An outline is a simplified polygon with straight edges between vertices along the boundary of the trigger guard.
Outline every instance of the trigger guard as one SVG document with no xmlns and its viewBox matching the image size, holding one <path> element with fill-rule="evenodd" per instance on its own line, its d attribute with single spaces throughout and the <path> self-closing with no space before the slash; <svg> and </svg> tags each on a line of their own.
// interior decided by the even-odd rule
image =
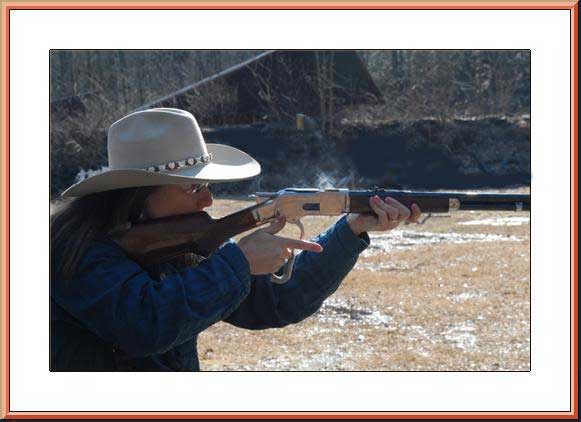
<svg viewBox="0 0 581 422">
<path fill-rule="evenodd" d="M 299 220 L 288 220 L 286 221 L 290 224 L 296 225 L 299 229 L 300 231 L 300 235 L 299 239 L 302 240 L 303 240 L 305 232 L 304 227 L 302 223 L 299 218 Z"/>
</svg>

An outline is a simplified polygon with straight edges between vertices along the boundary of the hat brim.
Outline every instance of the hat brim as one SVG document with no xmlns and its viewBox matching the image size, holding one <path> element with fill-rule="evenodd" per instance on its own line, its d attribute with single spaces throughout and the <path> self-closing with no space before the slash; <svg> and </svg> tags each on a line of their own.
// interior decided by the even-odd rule
<svg viewBox="0 0 581 422">
<path fill-rule="evenodd" d="M 62 197 L 77 197 L 99 192 L 132 187 L 157 186 L 162 185 L 192 183 L 198 182 L 203 183 L 212 183 L 244 180 L 258 175 L 261 170 L 259 163 L 247 154 L 236 148 L 220 144 L 206 144 L 207 150 L 213 157 L 211 162 L 197 164 L 193 166 L 183 167 L 171 172 L 154 172 L 137 169 L 119 169 L 106 171 L 83 180 L 71 186 L 62 193 Z"/>
</svg>

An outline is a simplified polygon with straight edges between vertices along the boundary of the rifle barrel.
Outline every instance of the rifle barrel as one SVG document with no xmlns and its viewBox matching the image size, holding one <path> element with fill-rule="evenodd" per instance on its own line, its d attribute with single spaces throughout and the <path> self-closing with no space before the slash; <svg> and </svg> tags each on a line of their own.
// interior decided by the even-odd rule
<svg viewBox="0 0 581 422">
<path fill-rule="evenodd" d="M 404 191 L 400 190 L 393 190 L 378 189 L 374 190 L 349 190 L 350 212 L 370 212 L 368 204 L 369 198 L 376 195 L 382 198 L 389 196 L 397 200 L 408 207 L 415 202 L 424 212 L 439 213 L 445 213 L 454 210 L 477 210 L 500 211 L 530 211 L 530 194 L 475 193 L 455 192 Z"/>
</svg>

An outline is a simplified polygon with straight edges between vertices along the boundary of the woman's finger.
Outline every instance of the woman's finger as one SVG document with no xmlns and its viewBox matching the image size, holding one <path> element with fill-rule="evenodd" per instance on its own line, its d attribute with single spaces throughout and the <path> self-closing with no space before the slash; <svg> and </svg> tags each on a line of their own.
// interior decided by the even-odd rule
<svg viewBox="0 0 581 422">
<path fill-rule="evenodd" d="M 383 205 L 385 209 L 388 214 L 390 222 L 395 221 L 399 221 L 400 219 L 400 210 L 396 207 L 389 205 L 384 202 Z"/>
<path fill-rule="evenodd" d="M 271 234 L 275 234 L 279 232 L 284 227 L 286 223 L 286 219 L 282 217 L 274 221 L 267 227 L 257 230 L 258 231 L 262 231 Z"/>
<path fill-rule="evenodd" d="M 399 211 L 397 208 L 388 204 L 379 198 L 377 203 L 380 208 L 385 211 L 387 215 L 389 220 L 396 220 L 398 219 Z"/>
<path fill-rule="evenodd" d="M 389 220 L 386 209 L 382 206 L 382 202 L 380 198 L 376 195 L 370 199 L 370 205 L 374 212 L 376 213 L 378 221 L 378 226 L 383 227 L 387 226 Z"/>
<path fill-rule="evenodd" d="M 411 215 L 411 211 L 406 207 L 398 201 L 393 198 L 389 197 L 385 197 L 385 202 L 394 207 L 398 210 L 398 215 L 397 219 L 401 222 L 407 221 L 410 217 Z"/>
<path fill-rule="evenodd" d="M 382 207 L 386 210 L 388 216 L 388 220 L 387 224 L 380 226 L 380 230 L 390 230 L 396 227 L 400 223 L 399 216 L 399 210 L 396 206 L 392 206 L 381 200 L 380 203 Z"/>
<path fill-rule="evenodd" d="M 288 238 L 279 236 L 274 236 L 280 242 L 281 248 L 296 249 L 320 253 L 323 249 L 321 245 L 317 243 L 309 241 L 297 239 Z M 282 249 L 281 254 L 282 256 Z"/>
<path fill-rule="evenodd" d="M 420 219 L 421 215 L 421 210 L 417 204 L 412 204 L 411 207 L 412 214 L 409 220 L 411 222 L 417 223 Z"/>
<path fill-rule="evenodd" d="M 394 220 L 390 220 L 387 226 L 387 227 L 382 228 L 385 230 L 391 230 L 397 227 L 401 222 L 400 220 L 396 219 Z"/>
<path fill-rule="evenodd" d="M 379 202 L 380 208 L 381 206 L 383 210 L 384 209 L 387 214 L 388 218 L 388 220 L 387 224 L 383 225 L 381 225 L 381 229 L 385 230 L 388 229 L 392 228 L 392 223 L 394 222 L 398 222 L 399 220 L 399 209 L 396 207 L 388 204 L 382 200 L 379 201 Z"/>
</svg>

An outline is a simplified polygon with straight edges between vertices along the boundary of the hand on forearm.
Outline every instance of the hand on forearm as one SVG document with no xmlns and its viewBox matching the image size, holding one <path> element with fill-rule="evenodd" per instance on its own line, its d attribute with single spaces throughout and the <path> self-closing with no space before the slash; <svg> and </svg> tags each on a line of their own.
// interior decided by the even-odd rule
<svg viewBox="0 0 581 422">
<path fill-rule="evenodd" d="M 369 203 L 375 214 L 376 215 L 352 213 L 347 216 L 347 221 L 349 226 L 355 235 L 359 235 L 364 232 L 375 231 L 388 231 L 393 229 L 398 226 L 401 222 L 418 222 L 421 216 L 421 210 L 416 204 L 412 204 L 411 209 L 409 209 L 393 198 L 387 197 L 383 200 L 376 195 L 370 199 Z"/>
</svg>

